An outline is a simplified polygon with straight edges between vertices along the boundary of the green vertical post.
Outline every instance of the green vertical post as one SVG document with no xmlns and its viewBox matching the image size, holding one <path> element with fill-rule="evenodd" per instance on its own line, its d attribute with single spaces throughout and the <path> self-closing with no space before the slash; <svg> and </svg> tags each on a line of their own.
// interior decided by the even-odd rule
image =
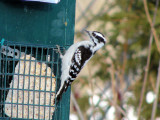
<svg viewBox="0 0 160 120">
<path fill-rule="evenodd" d="M 57 4 L 48 3 L 34 2 L 24 2 L 17 0 L 1 0 L 0 3 L 0 41 L 3 37 L 6 41 L 7 40 L 15 42 L 20 42 L 26 44 L 37 45 L 35 44 L 43 45 L 47 45 L 52 46 L 59 45 L 67 49 L 71 44 L 73 44 L 74 37 L 75 15 L 75 4 L 76 0 L 62 0 Z M 69 120 L 70 104 L 70 87 L 64 95 L 61 101 L 57 106 L 57 108 L 53 117 L 54 120 Z M 59 69 L 59 74 L 60 72 L 60 67 Z"/>
</svg>

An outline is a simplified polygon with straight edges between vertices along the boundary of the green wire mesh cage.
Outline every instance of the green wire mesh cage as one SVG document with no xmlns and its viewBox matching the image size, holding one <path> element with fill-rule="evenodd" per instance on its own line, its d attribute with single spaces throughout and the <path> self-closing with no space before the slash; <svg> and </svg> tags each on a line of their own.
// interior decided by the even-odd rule
<svg viewBox="0 0 160 120">
<path fill-rule="evenodd" d="M 29 45 L 15 44 L 11 42 L 5 41 L 3 46 L 2 44 L 0 48 L 1 53 L 0 58 L 0 113 L 2 118 L 13 118 L 36 119 L 52 119 L 53 113 L 56 117 L 56 103 L 55 99 L 56 87 L 56 81 L 59 76 L 58 74 L 60 66 L 59 56 L 58 55 L 55 47 L 44 46 L 40 46 L 36 45 L 37 46 Z"/>
<path fill-rule="evenodd" d="M 66 50 L 73 42 L 74 37 L 75 13 L 75 0 L 61 0 L 58 4 L 54 4 L 34 2 L 18 2 L 22 0 L 11 0 L 2 0 L 0 3 L 0 25 L 1 23 L 0 32 L 0 39 L 5 38 L 5 41 L 1 40 L 0 51 L 0 119 L 4 120 L 11 119 L 17 120 L 18 119 L 40 119 L 65 120 L 69 120 L 70 104 L 70 88 L 64 93 L 62 99 L 58 103 L 54 100 L 55 94 L 58 90 L 60 85 L 61 65 L 61 61 L 57 52 L 56 46 L 57 44 L 61 46 L 62 53 L 65 47 Z"/>
</svg>

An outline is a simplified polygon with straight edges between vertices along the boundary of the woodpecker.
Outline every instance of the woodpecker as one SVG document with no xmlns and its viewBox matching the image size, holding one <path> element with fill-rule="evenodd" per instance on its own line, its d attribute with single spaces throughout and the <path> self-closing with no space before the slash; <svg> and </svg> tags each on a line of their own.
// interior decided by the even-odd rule
<svg viewBox="0 0 160 120">
<path fill-rule="evenodd" d="M 61 61 L 62 59 L 62 63 L 61 72 L 62 72 L 61 77 L 61 85 L 56 95 L 56 99 L 59 101 L 61 99 L 62 95 L 67 89 L 75 79 L 82 69 L 86 64 L 93 56 L 97 51 L 98 50 L 104 46 L 106 42 L 106 40 L 103 34 L 99 32 L 95 31 L 89 31 L 85 30 L 85 31 L 89 37 L 89 40 L 87 41 L 82 41 L 74 44 L 69 47 L 69 48 L 63 56 L 60 50 L 60 48 L 57 44 L 57 48 L 60 55 Z"/>
</svg>

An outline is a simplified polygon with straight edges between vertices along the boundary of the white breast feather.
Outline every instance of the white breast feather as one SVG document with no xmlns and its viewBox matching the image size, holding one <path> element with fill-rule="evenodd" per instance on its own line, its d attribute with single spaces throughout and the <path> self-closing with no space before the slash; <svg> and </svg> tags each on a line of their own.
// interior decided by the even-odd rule
<svg viewBox="0 0 160 120">
<path fill-rule="evenodd" d="M 79 46 L 83 45 L 87 47 L 89 45 L 93 46 L 92 45 L 94 44 L 90 41 L 81 41 L 83 42 L 79 42 L 72 45 L 66 52 L 62 59 L 62 69 L 61 82 L 61 86 L 68 77 L 69 75 L 69 70 L 72 63 L 71 59 L 73 56 L 76 50 Z M 81 59 L 80 54 L 77 54 L 76 61 L 79 61 Z"/>
</svg>

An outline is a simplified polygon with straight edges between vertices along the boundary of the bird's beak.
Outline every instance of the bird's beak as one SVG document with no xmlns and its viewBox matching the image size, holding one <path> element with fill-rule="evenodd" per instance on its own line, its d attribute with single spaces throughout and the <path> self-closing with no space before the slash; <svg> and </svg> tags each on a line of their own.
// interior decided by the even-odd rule
<svg viewBox="0 0 160 120">
<path fill-rule="evenodd" d="M 85 30 L 84 30 L 88 36 L 94 43 L 93 39 L 91 39 L 92 37 L 91 33 L 92 35 L 92 32 L 91 31 Z"/>
<path fill-rule="evenodd" d="M 84 31 L 89 34 L 89 31 L 85 30 Z"/>
<path fill-rule="evenodd" d="M 84 30 L 87 34 L 89 37 L 90 35 L 90 31 Z"/>
</svg>

